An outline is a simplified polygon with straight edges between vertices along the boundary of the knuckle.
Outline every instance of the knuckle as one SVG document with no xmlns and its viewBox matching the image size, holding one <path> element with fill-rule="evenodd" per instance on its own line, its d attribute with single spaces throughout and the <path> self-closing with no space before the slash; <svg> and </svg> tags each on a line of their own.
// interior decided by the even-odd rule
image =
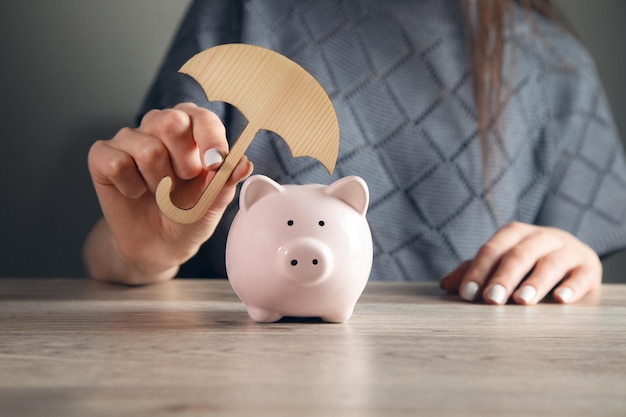
<svg viewBox="0 0 626 417">
<path fill-rule="evenodd" d="M 146 112 L 142 118 L 142 121 L 146 121 L 156 116 L 162 112 L 162 110 L 158 109 L 150 109 L 150 110 Z"/>
<path fill-rule="evenodd" d="M 88 169 L 92 176 L 96 176 L 99 178 L 112 178 L 118 176 L 124 172 L 133 162 L 124 160 L 124 154 L 120 153 L 111 153 L 109 149 L 109 140 L 98 140 L 92 144 L 88 152 L 87 159 Z"/>
<path fill-rule="evenodd" d="M 203 115 L 204 123 L 206 124 L 206 128 L 209 129 L 215 133 L 220 135 L 225 134 L 225 127 L 218 115 L 211 111 L 207 109 L 203 109 Z"/>
<path fill-rule="evenodd" d="M 156 109 L 152 109 L 143 114 L 141 118 L 139 125 L 142 127 L 150 123 L 150 121 L 154 119 L 161 111 L 162 110 Z"/>
<path fill-rule="evenodd" d="M 481 258 L 491 259 L 495 259 L 499 257 L 501 252 L 500 246 L 495 242 L 490 240 L 483 245 L 478 252 L 477 256 Z"/>
<path fill-rule="evenodd" d="M 559 248 L 563 249 L 572 245 L 572 235 L 565 231 L 557 228 L 540 226 L 533 226 L 530 234 L 528 234 L 528 239 L 532 239 L 532 241 L 546 247 L 551 247 L 555 250 Z"/>
<path fill-rule="evenodd" d="M 179 109 L 185 111 L 194 110 L 200 107 L 194 102 L 190 101 L 186 101 L 177 104 L 172 108 L 177 109 Z"/>
<path fill-rule="evenodd" d="M 158 129 L 163 135 L 170 136 L 178 135 L 189 128 L 190 124 L 189 117 L 185 112 L 177 109 L 168 109 L 162 111 L 158 119 Z"/>
<path fill-rule="evenodd" d="M 118 179 L 124 176 L 130 170 L 134 168 L 134 162 L 129 155 L 117 155 L 109 160 L 106 166 L 106 174 L 108 178 L 114 179 Z"/>
<path fill-rule="evenodd" d="M 105 145 L 103 140 L 98 140 L 91 145 L 88 152 L 88 165 L 90 169 L 93 169 L 103 150 Z"/>
<path fill-rule="evenodd" d="M 169 158 L 169 154 L 165 144 L 159 141 L 154 141 L 143 148 L 139 153 L 138 158 L 141 164 L 155 164 Z"/>
<path fill-rule="evenodd" d="M 510 264 L 517 265 L 525 265 L 530 262 L 530 257 L 527 251 L 523 249 L 518 247 L 513 247 L 506 255 L 506 262 Z"/>
<path fill-rule="evenodd" d="M 135 129 L 128 127 L 124 127 L 120 129 L 119 129 L 113 139 L 118 141 L 120 140 L 124 140 L 135 133 Z"/>
<path fill-rule="evenodd" d="M 536 228 L 530 235 L 530 237 L 542 240 L 546 239 L 550 239 L 553 238 L 554 234 L 550 231 L 545 228 Z"/>
<path fill-rule="evenodd" d="M 552 254 L 548 254 L 542 258 L 538 261 L 538 265 L 543 270 L 547 272 L 559 271 L 563 269 L 564 263 L 559 256 Z"/>
</svg>

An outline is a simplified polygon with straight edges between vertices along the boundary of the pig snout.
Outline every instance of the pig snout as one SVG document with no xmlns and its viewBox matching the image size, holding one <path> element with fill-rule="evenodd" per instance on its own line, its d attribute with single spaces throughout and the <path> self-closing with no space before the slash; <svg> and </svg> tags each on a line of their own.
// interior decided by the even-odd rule
<svg viewBox="0 0 626 417">
<path fill-rule="evenodd" d="M 303 285 L 309 285 L 318 283 L 328 278 L 331 274 L 333 267 L 333 258 L 332 253 L 329 247 L 321 241 L 309 238 L 301 238 L 287 243 L 281 247 L 282 254 L 278 258 L 286 277 L 293 282 Z"/>
</svg>

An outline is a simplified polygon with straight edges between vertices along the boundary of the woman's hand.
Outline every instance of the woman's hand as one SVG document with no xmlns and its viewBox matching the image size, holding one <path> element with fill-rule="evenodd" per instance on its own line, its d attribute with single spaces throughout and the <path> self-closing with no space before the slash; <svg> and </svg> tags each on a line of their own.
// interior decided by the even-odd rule
<svg viewBox="0 0 626 417">
<path fill-rule="evenodd" d="M 443 290 L 450 292 L 458 292 L 462 298 L 471 301 L 481 299 L 490 304 L 504 304 L 511 298 L 515 303 L 529 305 L 538 303 L 554 288 L 553 297 L 557 302 L 566 303 L 575 302 L 599 286 L 602 275 L 602 265 L 596 253 L 589 247 L 572 235 L 559 229 L 515 222 L 507 225 L 496 232 L 480 249 L 474 259 L 463 263 L 452 272 L 441 280 L 440 285 Z"/>
<path fill-rule="evenodd" d="M 164 176 L 172 176 L 176 188 L 171 200 L 183 208 L 195 204 L 215 173 L 215 156 L 225 155 L 229 150 L 224 127 L 215 113 L 186 102 L 168 110 L 153 110 L 147 113 L 137 129 L 123 128 L 110 140 L 96 142 L 90 149 L 88 160 L 89 169 L 104 217 L 94 228 L 84 244 L 84 258 L 89 273 L 96 279 L 134 284 L 144 284 L 173 278 L 181 264 L 194 255 L 202 244 L 211 236 L 225 209 L 234 197 L 236 184 L 251 173 L 252 165 L 244 156 L 205 216 L 195 224 L 183 225 L 172 221 L 161 213 L 156 203 L 154 193 L 157 185 Z"/>
</svg>

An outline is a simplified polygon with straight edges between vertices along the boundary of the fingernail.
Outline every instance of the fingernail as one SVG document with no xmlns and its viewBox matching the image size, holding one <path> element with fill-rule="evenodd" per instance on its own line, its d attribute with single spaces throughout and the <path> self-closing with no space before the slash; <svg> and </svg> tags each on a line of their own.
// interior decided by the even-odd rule
<svg viewBox="0 0 626 417">
<path fill-rule="evenodd" d="M 574 294 L 573 290 L 571 288 L 567 287 L 561 287 L 563 288 L 559 288 L 556 292 L 557 297 L 563 302 L 567 302 L 570 301 Z"/>
<path fill-rule="evenodd" d="M 532 286 L 530 285 L 526 285 L 521 289 L 517 295 L 521 299 L 526 303 L 531 303 L 534 299 L 537 293 L 536 289 Z"/>
<path fill-rule="evenodd" d="M 220 166 L 223 161 L 223 156 L 219 149 L 215 148 L 211 148 L 204 153 L 203 160 L 204 165 L 205 169 L 214 169 Z"/>
<path fill-rule="evenodd" d="M 470 281 L 461 288 L 460 294 L 462 298 L 468 301 L 474 301 L 478 292 L 479 288 L 479 286 L 476 282 L 472 281 Z"/>
<path fill-rule="evenodd" d="M 487 293 L 486 298 L 492 301 L 497 304 L 503 304 L 505 300 L 506 294 L 506 290 L 503 286 L 499 284 L 495 284 L 489 289 Z"/>
<path fill-rule="evenodd" d="M 248 161 L 248 170 L 246 174 L 239 180 L 239 182 L 243 182 L 244 181 L 251 176 L 254 170 L 254 166 L 252 162 Z"/>
</svg>

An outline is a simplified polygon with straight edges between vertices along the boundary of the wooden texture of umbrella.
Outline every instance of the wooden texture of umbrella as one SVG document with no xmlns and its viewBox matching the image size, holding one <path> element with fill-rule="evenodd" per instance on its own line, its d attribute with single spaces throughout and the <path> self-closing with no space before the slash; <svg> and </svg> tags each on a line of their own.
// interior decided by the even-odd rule
<svg viewBox="0 0 626 417">
<path fill-rule="evenodd" d="M 298 64 L 275 52 L 261 47 L 244 44 L 227 44 L 210 48 L 197 54 L 184 64 L 180 71 L 191 76 L 201 85 L 209 101 L 223 101 L 236 107 L 246 118 L 248 122 L 219 169 L 195 205 L 187 209 L 181 209 L 172 202 L 170 194 L 174 185 L 171 177 L 164 177 L 157 186 L 156 199 L 160 210 L 169 218 L 180 223 L 193 223 L 204 215 L 242 157 L 259 129 L 270 130 L 279 135 L 287 144 L 293 156 L 309 156 L 318 160 L 332 173 L 337 159 L 339 144 L 339 130 L 335 112 L 328 96 L 316 80 Z"/>
</svg>

